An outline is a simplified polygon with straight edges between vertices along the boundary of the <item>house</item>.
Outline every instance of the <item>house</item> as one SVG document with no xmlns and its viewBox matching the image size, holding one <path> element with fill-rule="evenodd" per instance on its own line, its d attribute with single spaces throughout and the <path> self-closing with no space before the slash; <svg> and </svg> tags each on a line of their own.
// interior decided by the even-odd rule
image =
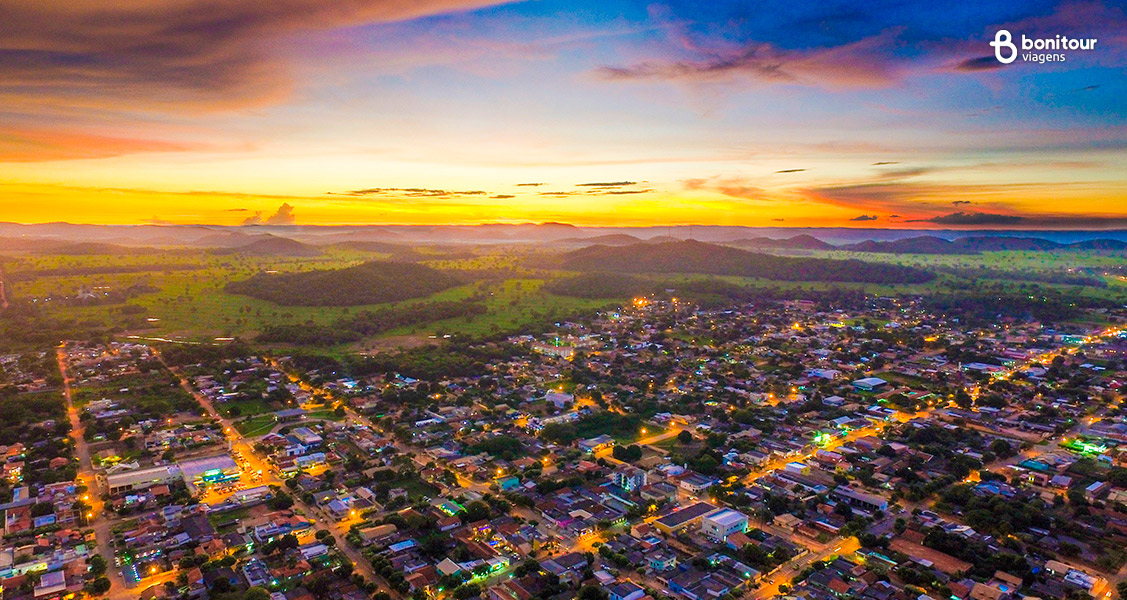
<svg viewBox="0 0 1127 600">
<path fill-rule="evenodd" d="M 852 507 L 861 509 L 869 512 L 882 511 L 887 511 L 887 501 L 882 497 L 870 494 L 859 492 L 846 486 L 837 486 L 832 490 L 831 495 L 837 500 L 844 502 Z"/>
<path fill-rule="evenodd" d="M 307 411 L 300 408 L 296 408 L 292 409 L 287 409 L 275 412 L 274 417 L 275 421 L 280 423 L 285 422 L 290 422 L 300 420 L 306 418 Z"/>
<path fill-rule="evenodd" d="M 675 554 L 667 550 L 658 550 L 645 557 L 649 568 L 656 572 L 668 571 L 677 567 L 677 558 Z"/>
<path fill-rule="evenodd" d="M 615 441 L 613 437 L 604 434 L 596 437 L 580 441 L 578 445 L 581 450 L 588 453 L 596 453 L 602 450 L 608 449 L 614 445 Z"/>
<path fill-rule="evenodd" d="M 636 584 L 630 581 L 612 583 L 605 587 L 609 600 L 637 600 L 646 595 L 645 590 Z"/>
<path fill-rule="evenodd" d="M 853 381 L 852 384 L 855 388 L 861 391 L 875 391 L 881 389 L 888 384 L 888 382 L 878 377 L 867 377 Z"/>
<path fill-rule="evenodd" d="M 718 507 L 706 502 L 699 502 L 661 517 L 653 522 L 656 528 L 668 534 L 678 533 L 687 529 L 700 522 L 706 514 L 714 512 Z"/>
<path fill-rule="evenodd" d="M 703 516 L 700 527 L 701 533 L 710 539 L 717 542 L 725 541 L 729 535 L 736 533 L 745 533 L 748 528 L 748 516 L 726 507 Z"/>
<path fill-rule="evenodd" d="M 689 473 L 680 480 L 680 487 L 693 495 L 698 495 L 719 482 L 717 479 L 697 473 Z"/>
<path fill-rule="evenodd" d="M 570 552 L 553 558 L 541 563 L 542 568 L 546 571 L 562 578 L 566 576 L 578 579 L 579 573 L 588 566 L 588 562 L 586 558 L 583 554 L 576 552 Z"/>
<path fill-rule="evenodd" d="M 612 475 L 614 484 L 625 491 L 633 491 L 644 487 L 647 483 L 647 475 L 644 470 L 633 467 L 625 467 L 615 471 Z"/>
<path fill-rule="evenodd" d="M 1085 496 L 1090 500 L 1096 500 L 1109 492 L 1111 483 L 1098 481 L 1091 484 L 1085 488 Z"/>
</svg>

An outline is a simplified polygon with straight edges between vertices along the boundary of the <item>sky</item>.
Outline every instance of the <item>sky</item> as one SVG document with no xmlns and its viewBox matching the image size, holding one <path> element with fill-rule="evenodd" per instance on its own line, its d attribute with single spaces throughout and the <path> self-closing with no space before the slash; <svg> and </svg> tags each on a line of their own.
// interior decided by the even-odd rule
<svg viewBox="0 0 1127 600">
<path fill-rule="evenodd" d="M 136 0 L 108 4 L 65 0 L 7 0 L 0 28 L 0 221 L 105 223 L 450 224 L 557 221 L 594 226 L 689 224 L 930 228 L 1127 228 L 1127 7 L 1121 2 L 1028 0 L 1008 2 L 803 1 L 703 2 L 428 0 Z M 1032 38 L 1095 38 L 1093 50 L 1037 51 L 1057 61 L 1000 63 L 990 44 L 999 28 Z"/>
</svg>

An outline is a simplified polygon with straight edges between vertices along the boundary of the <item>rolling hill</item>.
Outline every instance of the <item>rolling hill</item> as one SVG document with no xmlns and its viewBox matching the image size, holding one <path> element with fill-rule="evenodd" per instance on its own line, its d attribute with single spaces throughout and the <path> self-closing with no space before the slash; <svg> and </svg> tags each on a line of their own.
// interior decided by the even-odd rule
<svg viewBox="0 0 1127 600">
<path fill-rule="evenodd" d="M 306 306 L 350 306 L 393 302 L 426 296 L 462 283 L 454 276 L 422 265 L 407 263 L 373 261 L 342 269 L 278 274 L 260 273 L 246 280 L 228 283 L 225 288 L 226 292 L 245 295 L 283 305 Z"/>
<path fill-rule="evenodd" d="M 750 252 L 740 249 L 693 241 L 682 241 L 656 244 L 639 244 L 618 247 L 594 246 L 565 253 L 560 258 L 558 267 L 566 270 L 586 272 L 647 273 L 689 273 L 740 276 L 789 281 L 859 282 L 874 283 L 922 283 L 934 279 L 934 273 L 913 267 L 848 260 L 782 257 Z"/>
<path fill-rule="evenodd" d="M 741 239 L 728 243 L 731 245 L 746 248 L 766 248 L 789 249 L 824 250 L 834 249 L 835 247 L 808 234 L 803 234 L 787 238 L 780 239 L 765 237 L 760 237 Z"/>
<path fill-rule="evenodd" d="M 235 247 L 215 250 L 216 253 L 224 254 L 235 253 L 251 256 L 294 256 L 303 257 L 316 256 L 323 254 L 321 250 L 313 246 L 284 237 L 268 235 L 255 240 L 249 243 Z"/>
<path fill-rule="evenodd" d="M 983 252 L 1016 251 L 1042 252 L 1060 250 L 1127 251 L 1127 242 L 1110 239 L 1096 239 L 1071 243 L 1061 243 L 1034 237 L 1000 236 L 971 236 L 948 240 L 932 236 L 919 236 L 892 241 L 866 241 L 842 246 L 838 249 L 859 252 L 888 253 L 946 254 L 978 254 Z"/>
</svg>

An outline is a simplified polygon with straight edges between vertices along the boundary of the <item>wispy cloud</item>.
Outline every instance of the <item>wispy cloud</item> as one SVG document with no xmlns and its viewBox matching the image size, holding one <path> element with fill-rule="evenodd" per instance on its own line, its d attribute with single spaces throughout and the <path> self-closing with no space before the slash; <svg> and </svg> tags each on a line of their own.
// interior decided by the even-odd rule
<svg viewBox="0 0 1127 600">
<path fill-rule="evenodd" d="M 895 44 L 899 29 L 891 28 L 880 34 L 843 45 L 798 50 L 782 48 L 767 42 L 752 42 L 737 48 L 722 47 L 698 50 L 699 58 L 680 60 L 652 60 L 628 66 L 603 66 L 596 71 L 600 76 L 609 80 L 640 80 L 644 79 L 706 81 L 716 81 L 743 78 L 769 83 L 781 83 L 834 88 L 865 87 L 886 87 L 901 79 L 901 65 L 892 59 L 890 50 Z"/>
<path fill-rule="evenodd" d="M 289 96 L 295 85 L 292 68 L 291 38 L 360 25 L 391 22 L 497 4 L 502 0 L 353 0 L 346 2 L 323 2 L 319 0 L 136 0 L 128 2 L 73 2 L 65 0 L 10 0 L 4 4 L 0 37 L 0 104 L 9 115 L 36 119 L 75 112 L 95 112 L 138 125 L 147 120 L 136 116 L 142 113 L 194 114 L 276 104 Z M 47 146 L 37 158 L 31 148 L 15 153 L 18 160 L 53 160 L 86 153 L 90 157 L 156 150 L 171 152 L 170 143 L 141 140 L 117 140 L 99 153 L 93 144 L 79 144 L 76 151 L 64 152 L 65 145 Z"/>
<path fill-rule="evenodd" d="M 158 153 L 213 150 L 214 146 L 206 144 L 111 136 L 42 128 L 28 129 L 0 128 L 0 162 L 36 162 L 54 160 L 96 159 L 141 153 Z"/>
<path fill-rule="evenodd" d="M 407 197 L 426 197 L 430 198 L 437 197 L 480 196 L 488 195 L 488 192 L 480 190 L 454 190 L 423 188 L 366 188 L 368 189 L 351 190 L 343 192 L 328 192 L 328 194 L 356 197 L 391 195 Z"/>
</svg>

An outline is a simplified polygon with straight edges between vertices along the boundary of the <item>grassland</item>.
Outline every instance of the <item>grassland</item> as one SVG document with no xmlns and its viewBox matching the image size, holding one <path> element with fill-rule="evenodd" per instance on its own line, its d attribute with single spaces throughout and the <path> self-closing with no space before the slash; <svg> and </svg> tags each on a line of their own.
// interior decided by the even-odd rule
<svg viewBox="0 0 1127 600">
<path fill-rule="evenodd" d="M 53 318 L 106 329 L 120 335 L 205 341 L 227 337 L 252 338 L 266 326 L 276 324 L 329 326 L 360 311 L 401 306 L 419 302 L 472 300 L 486 306 L 485 314 L 429 322 L 398 328 L 353 344 L 325 349 L 331 354 L 376 351 L 395 346 L 414 345 L 447 335 L 484 336 L 510 333 L 593 309 L 615 306 L 629 298 L 581 298 L 552 294 L 543 289 L 547 280 L 571 274 L 525 267 L 530 251 L 501 248 L 479 249 L 456 258 L 420 247 L 424 265 L 457 273 L 474 281 L 416 300 L 388 304 L 345 307 L 284 306 L 223 291 L 226 284 L 265 271 L 289 272 L 349 267 L 383 255 L 334 248 L 317 257 L 270 257 L 214 254 L 201 251 L 174 251 L 160 254 L 60 256 L 40 255 L 11 255 L 0 257 L 11 286 L 9 294 L 14 301 L 37 300 L 34 304 Z M 1125 265 L 1124 256 L 1087 251 L 1033 252 L 989 252 L 978 255 L 881 254 L 834 251 L 804 251 L 787 253 L 835 259 L 848 258 L 926 268 L 967 269 L 983 268 L 993 271 L 1047 273 L 1081 270 L 1107 280 L 1107 288 L 1031 282 L 985 276 L 972 279 L 1006 290 L 1050 289 L 1070 294 L 1122 301 L 1127 295 L 1127 280 L 1118 272 Z M 787 282 L 734 276 L 711 277 L 742 286 L 794 290 L 856 289 L 872 294 L 929 294 L 966 287 L 972 278 L 942 270 L 935 280 L 920 284 L 888 285 L 853 283 Z M 124 311 L 122 304 L 72 305 L 45 299 L 75 294 L 77 290 L 98 288 L 123 289 L 132 286 L 149 286 L 157 290 L 132 297 Z M 641 276 L 674 290 L 706 276 L 675 275 Z M 244 417 L 259 412 L 257 406 L 243 413 Z"/>
<path fill-rule="evenodd" d="M 354 266 L 373 255 L 342 251 L 313 258 L 218 256 L 205 253 L 156 255 L 68 256 L 23 256 L 7 260 L 5 270 L 17 280 L 12 287 L 13 298 L 32 299 L 58 317 L 108 328 L 127 328 L 129 333 L 150 337 L 208 340 L 218 337 L 252 337 L 268 324 L 304 324 L 327 325 L 360 311 L 414 302 L 338 307 L 281 306 L 265 301 L 225 292 L 223 288 L 229 281 L 244 279 L 264 270 L 287 272 Z M 444 334 L 485 335 L 515 330 L 535 321 L 567 316 L 579 311 L 600 306 L 606 302 L 555 296 L 540 291 L 544 279 L 528 278 L 477 281 L 428 296 L 426 301 L 453 300 L 481 297 L 489 312 L 472 319 L 457 318 L 397 329 L 380 337 L 440 336 Z M 141 318 L 125 318 L 119 305 L 68 306 L 45 299 L 74 294 L 79 288 L 125 288 L 136 285 L 158 287 L 158 291 L 133 297 L 128 303 L 142 308 Z M 461 260 L 436 260 L 433 267 L 469 272 L 513 267 L 513 260 L 503 257 L 478 257 Z M 146 269 L 137 271 L 70 275 L 34 275 L 66 269 L 85 269 L 128 268 Z M 340 351 L 379 347 L 375 344 L 360 345 Z"/>
</svg>

